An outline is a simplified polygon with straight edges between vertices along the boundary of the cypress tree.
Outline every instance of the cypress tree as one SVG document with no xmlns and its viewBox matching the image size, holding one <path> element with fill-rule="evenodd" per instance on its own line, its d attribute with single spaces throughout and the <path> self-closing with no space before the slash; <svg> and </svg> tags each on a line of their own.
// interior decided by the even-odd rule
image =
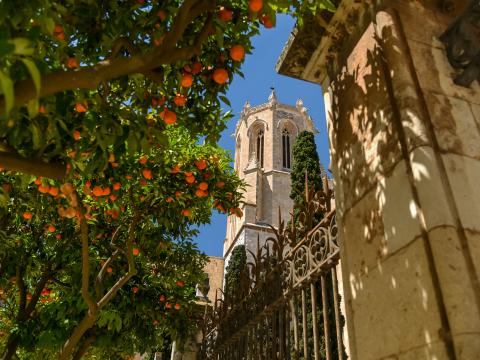
<svg viewBox="0 0 480 360">
<path fill-rule="evenodd" d="M 245 245 L 237 245 L 232 251 L 231 257 L 226 269 L 225 280 L 225 293 L 231 296 L 234 296 L 237 288 L 241 280 L 241 276 L 242 272 L 246 270 L 247 264 L 247 257 L 246 252 Z"/>
<path fill-rule="evenodd" d="M 295 204 L 302 204 L 303 202 L 305 190 L 305 171 L 308 175 L 308 183 L 310 189 L 315 188 L 315 191 L 320 191 L 322 188 L 322 176 L 323 176 L 313 132 L 303 131 L 298 136 L 292 149 L 293 161 L 293 165 L 291 173 L 291 182 L 292 184 L 290 196 Z"/>
</svg>

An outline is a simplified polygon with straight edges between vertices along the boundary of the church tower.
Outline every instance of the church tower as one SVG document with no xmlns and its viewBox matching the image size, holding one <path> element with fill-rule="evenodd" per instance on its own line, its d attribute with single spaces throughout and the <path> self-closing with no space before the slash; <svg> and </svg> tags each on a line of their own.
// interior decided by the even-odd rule
<svg viewBox="0 0 480 360">
<path fill-rule="evenodd" d="M 291 185 L 290 173 L 292 165 L 292 148 L 298 134 L 305 130 L 317 133 L 312 120 L 303 104 L 302 100 L 298 100 L 295 106 L 279 103 L 274 89 L 265 104 L 253 107 L 247 102 L 236 125 L 235 136 L 236 141 L 234 167 L 240 178 L 244 180 L 247 185 L 244 196 L 243 217 L 229 216 L 227 222 L 227 229 L 223 252 L 226 267 L 232 250 L 236 245 L 244 244 L 251 251 L 256 252 L 258 235 L 260 238 L 260 246 L 272 234 L 268 224 L 278 227 L 279 223 L 279 209 L 283 220 L 288 221 L 293 205 L 290 195 Z"/>
</svg>

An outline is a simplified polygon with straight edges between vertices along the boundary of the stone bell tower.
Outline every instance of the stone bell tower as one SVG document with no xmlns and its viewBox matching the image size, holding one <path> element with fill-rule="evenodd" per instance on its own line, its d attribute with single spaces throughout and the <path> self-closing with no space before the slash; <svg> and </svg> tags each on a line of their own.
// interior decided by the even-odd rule
<svg viewBox="0 0 480 360">
<path fill-rule="evenodd" d="M 260 237 L 260 246 L 272 234 L 268 224 L 278 227 L 279 223 L 279 208 L 283 220 L 288 220 L 293 207 L 293 203 L 289 196 L 291 188 L 290 172 L 292 165 L 292 149 L 296 138 L 299 133 L 306 130 L 316 133 L 313 122 L 306 109 L 303 105 L 303 101 L 299 99 L 295 106 L 279 103 L 274 89 L 266 103 L 253 107 L 246 103 L 236 126 L 235 135 L 236 142 L 235 153 L 235 169 L 238 174 L 247 184 L 244 196 L 243 217 L 239 218 L 232 216 L 228 216 L 226 237 L 224 243 L 224 249 L 225 267 L 228 263 L 231 251 L 236 245 L 243 244 L 252 251 L 256 251 L 258 235 Z"/>
</svg>

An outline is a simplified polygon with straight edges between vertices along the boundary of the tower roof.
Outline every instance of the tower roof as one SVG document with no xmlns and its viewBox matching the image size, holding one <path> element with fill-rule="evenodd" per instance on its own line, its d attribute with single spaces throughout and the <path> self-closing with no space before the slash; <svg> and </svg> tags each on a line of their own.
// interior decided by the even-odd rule
<svg viewBox="0 0 480 360">
<path fill-rule="evenodd" d="M 291 112 L 296 113 L 304 117 L 306 121 L 313 133 L 317 133 L 320 131 L 317 130 L 311 117 L 308 113 L 308 109 L 304 105 L 303 100 L 299 98 L 296 102 L 295 106 L 279 102 L 277 94 L 273 87 L 272 90 L 268 98 L 267 102 L 260 104 L 256 106 L 251 106 L 250 102 L 247 100 L 243 108 L 239 119 L 236 125 L 236 129 L 235 134 L 232 134 L 232 136 L 236 136 L 242 120 L 246 120 L 250 116 L 256 113 L 272 108 Z"/>
</svg>

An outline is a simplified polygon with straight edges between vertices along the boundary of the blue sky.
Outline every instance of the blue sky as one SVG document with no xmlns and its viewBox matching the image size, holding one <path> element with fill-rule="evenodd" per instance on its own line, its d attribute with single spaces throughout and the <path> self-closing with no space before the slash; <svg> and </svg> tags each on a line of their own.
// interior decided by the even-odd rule
<svg viewBox="0 0 480 360">
<path fill-rule="evenodd" d="M 323 96 L 320 86 L 280 75 L 275 72 L 275 65 L 294 25 L 294 20 L 286 16 L 279 16 L 277 20 L 276 28 L 270 30 L 263 28 L 260 35 L 253 39 L 254 50 L 252 54 L 248 55 L 242 67 L 245 78 L 237 76 L 233 80 L 227 95 L 230 100 L 235 117 L 229 124 L 227 129 L 223 133 L 219 145 L 231 151 L 233 159 L 234 139 L 230 136 L 234 131 L 236 122 L 247 99 L 254 106 L 266 102 L 271 91 L 270 87 L 275 87 L 279 101 L 288 104 L 294 105 L 298 98 L 302 99 L 320 133 L 316 137 L 316 142 L 321 161 L 327 169 L 329 164 L 328 141 L 324 111 Z M 226 231 L 226 216 L 214 212 L 210 224 L 200 227 L 200 233 L 196 240 L 201 251 L 212 256 L 222 256 L 224 239 Z"/>
</svg>

